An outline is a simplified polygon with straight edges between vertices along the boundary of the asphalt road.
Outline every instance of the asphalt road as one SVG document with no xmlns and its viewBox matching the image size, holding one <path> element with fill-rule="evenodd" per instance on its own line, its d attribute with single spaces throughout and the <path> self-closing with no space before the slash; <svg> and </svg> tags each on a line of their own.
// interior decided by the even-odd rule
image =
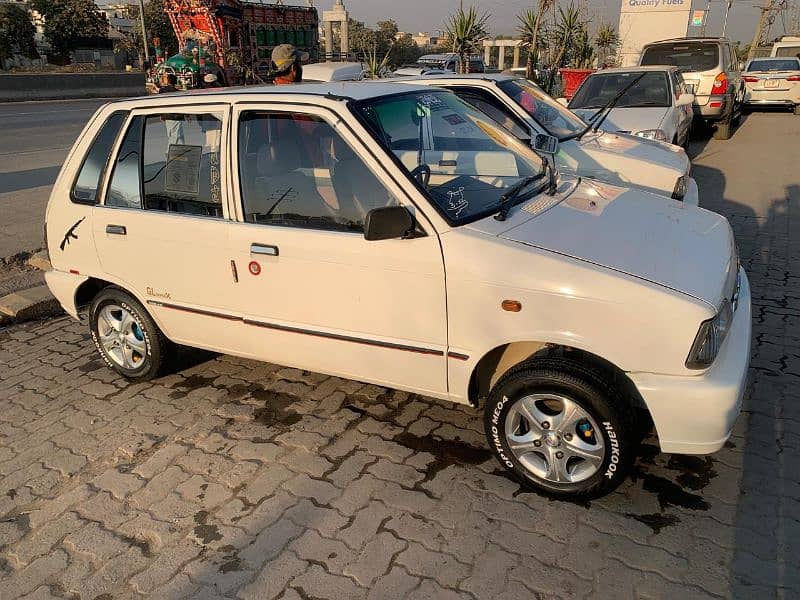
<svg viewBox="0 0 800 600">
<path fill-rule="evenodd" d="M 104 100 L 82 100 L 78 101 L 11 103 L 0 104 L 0 214 L 0 258 L 7 257 L 23 251 L 32 251 L 42 246 L 44 212 L 50 191 L 65 157 L 71 146 L 87 121 Z"/>
</svg>

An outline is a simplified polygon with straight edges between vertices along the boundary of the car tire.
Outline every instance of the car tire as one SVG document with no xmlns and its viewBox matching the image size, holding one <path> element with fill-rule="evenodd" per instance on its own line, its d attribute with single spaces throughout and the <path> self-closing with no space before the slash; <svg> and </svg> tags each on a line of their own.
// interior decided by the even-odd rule
<svg viewBox="0 0 800 600">
<path fill-rule="evenodd" d="M 731 138 L 733 127 L 733 113 L 730 113 L 726 118 L 716 123 L 716 128 L 713 134 L 713 138 L 719 140 L 727 140 Z"/>
<path fill-rule="evenodd" d="M 800 115 L 800 104 L 796 105 L 795 104 L 793 110 L 794 114 L 795 115 Z"/>
<path fill-rule="evenodd" d="M 572 361 L 548 358 L 526 362 L 505 374 L 492 389 L 484 413 L 485 431 L 489 445 L 500 464 L 524 485 L 550 496 L 567 499 L 590 499 L 610 493 L 626 478 L 635 457 L 638 442 L 633 411 L 625 399 L 598 374 Z"/>
<path fill-rule="evenodd" d="M 94 299 L 89 311 L 89 323 L 92 338 L 98 351 L 106 364 L 117 373 L 132 381 L 146 381 L 156 377 L 165 369 L 166 357 L 170 354 L 171 344 L 138 300 L 129 293 L 117 287 L 112 286 L 103 289 Z"/>
</svg>

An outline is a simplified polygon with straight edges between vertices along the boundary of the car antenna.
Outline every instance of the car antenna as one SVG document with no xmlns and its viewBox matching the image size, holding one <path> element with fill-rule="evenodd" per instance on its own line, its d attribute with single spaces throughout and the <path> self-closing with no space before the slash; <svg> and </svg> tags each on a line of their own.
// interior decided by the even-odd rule
<svg viewBox="0 0 800 600">
<path fill-rule="evenodd" d="M 592 129 L 596 131 L 619 100 L 637 83 L 647 74 L 643 72 L 629 83 L 615 96 L 595 113 L 589 120 L 587 126 L 575 138 L 579 140 Z"/>
</svg>

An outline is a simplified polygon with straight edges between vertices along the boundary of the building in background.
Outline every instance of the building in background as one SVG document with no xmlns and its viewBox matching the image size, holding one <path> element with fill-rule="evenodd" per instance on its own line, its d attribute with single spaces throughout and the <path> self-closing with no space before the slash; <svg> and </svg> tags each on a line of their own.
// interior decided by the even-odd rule
<svg viewBox="0 0 800 600">
<path fill-rule="evenodd" d="M 650 42 L 686 36 L 689 25 L 691 6 L 691 0 L 622 0 L 620 17 L 618 30 L 620 41 L 618 49 L 622 66 L 632 66 L 637 64 L 643 46 Z"/>
</svg>

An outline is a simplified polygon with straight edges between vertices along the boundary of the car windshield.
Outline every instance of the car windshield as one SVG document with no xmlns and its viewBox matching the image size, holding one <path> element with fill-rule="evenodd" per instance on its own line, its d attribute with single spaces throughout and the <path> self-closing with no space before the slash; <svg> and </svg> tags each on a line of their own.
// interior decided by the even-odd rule
<svg viewBox="0 0 800 600">
<path fill-rule="evenodd" d="M 640 76 L 641 72 L 632 71 L 628 72 L 617 72 L 591 75 L 579 88 L 569 104 L 569 109 L 600 108 L 604 106 L 619 94 L 634 79 Z M 615 108 L 637 107 L 670 107 L 670 97 L 668 83 L 666 75 L 663 71 L 648 72 L 623 95 L 616 104 Z"/>
<path fill-rule="evenodd" d="M 691 42 L 683 42 L 679 43 L 660 44 L 647 47 L 644 51 L 640 62 L 641 66 L 656 65 L 669 65 L 678 66 L 683 72 L 701 72 L 716 68 L 719 64 L 719 46 L 715 43 Z"/>
<path fill-rule="evenodd" d="M 770 71 L 789 71 L 800 70 L 800 60 L 796 59 L 763 59 L 752 61 L 748 66 L 747 71 L 750 72 L 757 71 L 761 72 Z"/>
<path fill-rule="evenodd" d="M 416 91 L 363 101 L 354 105 L 354 110 L 368 125 L 374 136 L 425 189 L 433 204 L 450 224 L 459 225 L 476 220 L 498 211 L 503 193 L 523 179 L 544 172 L 543 160 L 526 145 L 520 142 L 498 124 L 448 91 Z M 520 201 L 536 192 L 538 184 L 520 196 Z"/>
<path fill-rule="evenodd" d="M 571 137 L 580 132 L 586 127 L 586 123 L 568 109 L 557 102 L 540 88 L 526 79 L 514 79 L 500 82 L 499 87 L 517 103 L 546 130 L 549 134 L 557 137 L 561 140 Z"/>
</svg>

